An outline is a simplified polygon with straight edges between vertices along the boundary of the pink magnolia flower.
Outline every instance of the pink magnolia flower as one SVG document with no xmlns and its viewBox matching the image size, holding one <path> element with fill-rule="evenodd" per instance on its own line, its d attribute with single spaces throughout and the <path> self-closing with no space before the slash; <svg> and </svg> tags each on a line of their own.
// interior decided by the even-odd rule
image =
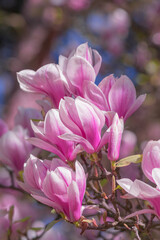
<svg viewBox="0 0 160 240">
<path fill-rule="evenodd" d="M 50 98 L 55 108 L 58 108 L 59 102 L 62 97 L 70 95 L 67 89 L 68 88 L 68 84 L 59 66 L 55 64 L 48 64 L 38 69 L 36 72 L 32 70 L 24 70 L 17 73 L 17 75 L 18 81 L 22 90 L 29 92 L 37 93 L 41 93 Z"/>
<path fill-rule="evenodd" d="M 114 76 L 113 75 L 109 75 L 101 81 L 99 85 L 97 87 L 94 83 L 90 82 L 89 83 L 86 81 L 83 87 L 83 97 L 89 100 L 96 105 L 101 109 L 107 111 L 113 111 L 117 113 L 118 113 L 119 117 L 123 117 L 124 119 L 125 120 L 138 109 L 145 99 L 146 95 L 145 94 L 140 96 L 136 99 L 136 91 L 134 86 L 132 82 L 127 76 L 123 75 L 119 78 L 114 78 Z"/>
<path fill-rule="evenodd" d="M 118 113 L 119 117 L 123 117 L 124 119 L 125 120 L 138 109 L 145 99 L 146 95 L 145 94 L 140 96 L 136 99 L 136 91 L 134 86 L 132 82 L 127 76 L 123 75 L 119 78 L 114 78 L 111 74 L 111 76 L 104 78 L 99 85 L 99 87 L 105 95 L 107 99 L 107 101 L 111 111 Z"/>
<path fill-rule="evenodd" d="M 28 138 L 27 130 L 24 129 L 20 126 L 16 126 L 13 130 L 6 132 L 0 139 L 0 162 L 8 166 L 17 173 L 19 171 L 23 169 L 23 165 L 26 161 L 28 157 L 31 152 L 32 148 L 31 144 L 25 139 Z"/>
<path fill-rule="evenodd" d="M 86 179 L 84 170 L 80 163 L 76 160 L 75 167 L 75 172 L 69 166 L 59 159 L 53 159 L 52 161 L 46 160 L 42 161 L 39 159 L 31 155 L 26 164 L 24 168 L 24 183 L 20 183 L 20 186 L 31 193 L 32 196 L 37 200 L 55 209 L 60 213 L 64 213 L 68 220 L 72 222 L 79 220 L 81 216 L 82 206 L 82 202 L 85 191 L 86 185 Z"/>
<path fill-rule="evenodd" d="M 24 128 L 28 130 L 29 137 L 30 136 L 34 136 L 34 133 L 32 128 L 31 125 L 30 121 L 31 119 L 42 120 L 42 115 L 40 111 L 36 109 L 30 108 L 26 108 L 20 107 L 17 112 L 16 116 L 15 117 L 15 125 L 20 125 Z"/>
<path fill-rule="evenodd" d="M 118 180 L 117 182 L 128 194 L 122 197 L 127 198 L 138 198 L 149 201 L 151 203 L 155 210 L 159 218 L 160 216 L 160 190 L 157 189 L 141 181 L 136 179 L 134 182 L 129 179 L 125 178 Z"/>
<path fill-rule="evenodd" d="M 81 147 L 79 146 L 75 146 L 75 143 L 71 140 L 72 141 L 67 141 L 59 138 L 59 136 L 63 135 L 65 133 L 71 134 L 72 132 L 64 125 L 59 116 L 59 111 L 56 109 L 52 109 L 47 112 L 47 113 L 44 121 L 41 121 L 37 124 L 33 122 L 31 122 L 36 138 L 30 138 L 29 140 L 33 145 L 51 152 L 57 155 L 64 161 L 69 160 L 67 161 L 71 161 L 74 160 L 77 154 L 81 149 Z"/>
<path fill-rule="evenodd" d="M 98 74 L 101 64 L 102 59 L 98 52 L 96 50 L 89 48 L 87 43 L 84 43 L 79 46 L 72 52 L 68 58 L 61 56 L 59 58 L 59 64 L 68 81 L 71 92 L 75 95 L 82 95 L 82 89 L 84 81 L 93 81 L 94 83 L 97 74 Z"/>
<path fill-rule="evenodd" d="M 71 161 L 75 159 L 78 152 L 84 150 L 89 153 L 93 153 L 99 151 L 105 144 L 109 142 L 109 149 L 110 159 L 114 157 L 114 161 L 118 158 L 122 132 L 123 132 L 123 119 L 120 120 L 116 113 L 112 120 L 110 120 L 110 129 L 109 127 L 102 136 L 102 130 L 105 125 L 105 115 L 110 115 L 103 112 L 95 106 L 79 96 L 75 99 L 66 96 L 64 101 L 63 98 L 60 103 L 59 110 L 53 109 L 49 111 L 46 115 L 44 122 L 40 121 L 36 126 L 32 121 L 32 125 L 36 138 L 31 138 L 30 141 L 33 145 L 54 153 L 60 157 L 64 161 L 68 160 Z"/>
<path fill-rule="evenodd" d="M 106 130 L 102 137 L 101 135 L 102 129 L 105 125 L 105 116 L 103 112 L 98 108 L 84 99 L 80 97 L 78 97 L 75 99 L 67 97 L 66 96 L 65 100 L 61 100 L 59 108 L 59 113 L 61 121 L 62 121 L 67 128 L 71 130 L 71 131 L 72 132 L 68 133 L 67 132 L 60 136 L 60 138 L 65 140 L 72 141 L 73 141 L 82 145 L 85 151 L 89 153 L 93 153 L 100 150 L 108 141 L 109 134 L 109 130 Z"/>
<path fill-rule="evenodd" d="M 143 152 L 142 167 L 142 169 L 147 178 L 151 181 L 157 184 L 159 187 L 160 189 L 160 174 L 159 177 L 159 181 L 156 180 L 158 176 L 158 172 L 160 171 L 160 140 L 156 141 L 149 141 L 145 148 Z"/>
<path fill-rule="evenodd" d="M 125 178 L 117 181 L 118 183 L 129 195 L 126 195 L 126 198 L 130 198 L 135 197 L 149 201 L 153 206 L 158 216 L 160 217 L 160 163 L 159 158 L 160 154 L 160 141 L 150 141 L 146 146 L 143 152 L 142 169 L 146 176 L 150 180 L 157 185 L 157 188 L 154 188 L 143 182 L 139 180 L 135 180 L 133 183 L 130 179 Z"/>
</svg>

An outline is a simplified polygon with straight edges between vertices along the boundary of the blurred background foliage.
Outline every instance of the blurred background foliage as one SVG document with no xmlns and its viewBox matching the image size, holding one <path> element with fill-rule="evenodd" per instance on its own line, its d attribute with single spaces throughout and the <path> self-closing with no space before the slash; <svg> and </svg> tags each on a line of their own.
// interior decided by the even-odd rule
<svg viewBox="0 0 160 240">
<path fill-rule="evenodd" d="M 160 112 L 159 108 L 160 98 L 160 20 L 160 0 L 64 0 L 0 0 L 0 102 L 1 106 L 0 109 L 1 117 L 7 118 L 18 89 L 18 84 L 16 80 L 16 72 L 27 68 L 35 70 L 41 66 L 48 63 L 53 62 L 57 63 L 59 54 L 67 56 L 74 47 L 84 42 L 88 42 L 90 46 L 98 50 L 102 57 L 103 61 L 100 71 L 96 81 L 98 83 L 107 75 L 112 73 L 116 76 L 123 74 L 129 76 L 137 88 L 138 94 L 147 92 L 148 96 L 143 106 L 138 111 L 128 122 L 126 128 L 133 130 L 138 136 L 139 142 L 151 139 L 159 139 L 160 133 Z M 27 96 L 25 101 L 19 101 L 18 104 L 26 106 Z"/>
</svg>

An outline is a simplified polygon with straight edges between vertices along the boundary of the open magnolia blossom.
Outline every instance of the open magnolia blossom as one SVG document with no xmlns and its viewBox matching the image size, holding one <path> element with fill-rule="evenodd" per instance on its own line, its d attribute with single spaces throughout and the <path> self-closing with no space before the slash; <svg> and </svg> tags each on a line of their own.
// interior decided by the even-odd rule
<svg viewBox="0 0 160 240">
<path fill-rule="evenodd" d="M 82 95 L 83 85 L 85 81 L 90 82 L 94 82 L 99 71 L 101 64 L 102 60 L 101 57 L 97 51 L 93 49 L 89 48 L 87 43 L 84 43 L 77 47 L 77 49 L 73 50 L 68 58 L 61 56 L 59 58 L 59 65 L 61 69 L 66 77 L 72 94 L 81 96 Z"/>
<path fill-rule="evenodd" d="M 113 111 L 117 113 L 118 113 L 119 117 L 123 117 L 124 119 L 125 120 L 133 114 L 141 105 L 144 101 L 146 96 L 145 94 L 140 96 L 136 99 L 136 91 L 134 86 L 132 82 L 127 76 L 123 75 L 119 78 L 116 78 L 112 75 L 108 76 L 102 80 L 98 86 L 96 85 L 92 82 L 88 82 L 86 81 L 83 87 L 83 97 L 89 100 L 101 109 L 107 111 Z"/>
<path fill-rule="evenodd" d="M 32 126 L 36 136 L 36 138 L 31 138 L 30 141 L 33 145 L 52 152 L 56 154 L 63 160 L 67 160 L 71 161 L 75 159 L 77 154 L 81 151 L 85 150 L 86 152 L 91 154 L 100 151 L 103 146 L 108 143 L 108 156 L 110 160 L 117 160 L 119 156 L 120 144 L 123 131 L 123 120 L 119 118 L 117 114 L 115 114 L 111 122 L 111 126 L 102 134 L 102 130 L 105 125 L 105 116 L 104 112 L 86 100 L 80 97 L 74 99 L 70 97 L 66 97 L 60 101 L 59 111 L 54 109 L 50 110 L 46 115 L 44 122 L 40 121 L 37 125 L 32 122 Z"/>
<path fill-rule="evenodd" d="M 20 85 L 21 89 L 28 92 L 37 93 L 41 93 L 48 97 L 52 101 L 53 107 L 58 108 L 59 102 L 62 97 L 70 95 L 67 89 L 68 84 L 65 77 L 62 72 L 59 66 L 55 64 L 48 64 L 38 69 L 36 72 L 31 70 L 24 70 L 17 73 L 17 78 Z"/>
<path fill-rule="evenodd" d="M 23 236 L 25 240 L 31 230 L 31 240 L 41 238 L 51 225 L 63 218 L 82 230 L 82 234 L 86 230 L 97 230 L 96 238 L 90 237 L 94 240 L 100 237 L 116 239 L 126 228 L 128 233 L 133 231 L 138 240 L 138 231 L 148 233 L 153 219 L 148 217 L 137 220 L 136 215 L 151 213 L 160 217 L 160 141 L 149 141 L 143 153 L 143 157 L 139 154 L 128 156 L 133 153 L 137 140 L 133 133 L 128 131 L 127 136 L 123 142 L 123 150 L 121 144 L 125 121 L 140 107 L 145 98 L 145 93 L 137 98 L 135 88 L 131 80 L 125 75 L 118 77 L 111 75 L 104 78 L 97 87 L 95 80 L 100 68 L 102 59 L 98 52 L 88 47 L 87 42 L 77 47 L 68 57 L 59 56 L 59 64 L 52 63 L 41 67 L 37 71 L 27 70 L 20 71 L 17 75 L 19 84 L 22 90 L 34 93 L 39 93 L 43 96 L 36 101 L 39 105 L 40 110 L 20 108 L 15 118 L 15 127 L 10 131 L 4 121 L 0 121 L 0 161 L 5 171 L 1 171 L 0 188 L 5 188 L 20 192 L 24 196 L 23 191 L 28 192 L 33 198 L 42 203 L 39 207 L 43 208 L 43 204 L 55 209 L 55 214 L 52 210 L 53 222 L 46 225 L 36 233 L 35 227 L 25 229 L 25 233 L 18 232 L 18 240 Z M 119 198 L 121 191 L 117 186 L 117 182 L 127 193 L 123 198 L 138 198 L 149 201 L 155 210 L 145 208 L 143 202 L 140 211 L 136 201 L 130 204 L 131 208 Z M 138 165 L 132 165 L 141 162 L 144 173 L 148 179 L 155 183 L 156 187 L 151 186 L 140 180 L 136 179 L 138 175 Z M 16 223 L 11 221 L 7 223 L 5 230 L 11 240 L 12 228 Z M 126 165 L 135 182 L 123 177 Z M 10 218 L 14 215 L 11 207 L 12 213 L 7 212 Z M 126 157 L 119 160 L 119 154 Z M 136 177 L 133 169 L 137 169 Z M 0 211 L 0 217 L 5 213 Z M 32 145 L 37 147 L 33 149 Z"/>
<path fill-rule="evenodd" d="M 157 189 L 141 181 L 136 179 L 134 182 L 129 179 L 125 178 L 121 179 L 116 182 L 129 194 L 124 195 L 123 198 L 129 199 L 133 198 L 137 198 L 149 201 L 154 208 L 158 217 L 160 218 L 160 189 Z M 160 179 L 160 174 L 159 177 Z"/>
<path fill-rule="evenodd" d="M 123 197 L 127 198 L 134 197 L 140 198 L 146 200 L 150 202 L 154 208 L 158 216 L 160 217 L 160 160 L 160 140 L 158 141 L 150 141 L 146 146 L 143 152 L 142 167 L 142 169 L 147 178 L 157 185 L 156 189 L 139 180 L 136 180 L 133 182 L 129 179 L 124 178 L 117 181 L 120 186 L 129 194 Z"/>
<path fill-rule="evenodd" d="M 32 127 L 34 131 L 36 138 L 30 138 L 29 141 L 34 145 L 40 148 L 44 149 L 57 155 L 64 161 L 68 160 L 69 161 L 73 161 L 76 157 L 77 153 L 81 151 L 82 148 L 78 145 L 77 147 L 75 144 L 71 139 L 71 141 L 67 141 L 59 138 L 59 136 L 63 135 L 64 133 L 68 133 L 68 134 L 72 133 L 71 130 L 66 127 L 61 120 L 59 115 L 59 111 L 56 109 L 52 109 L 47 112 L 45 119 L 46 120 L 38 122 L 38 124 L 32 122 Z"/>
<path fill-rule="evenodd" d="M 31 155 L 24 167 L 24 183 L 19 183 L 21 187 L 27 191 L 37 200 L 57 210 L 59 213 L 63 213 L 69 221 L 74 222 L 80 219 L 82 211 L 82 201 L 84 196 L 86 185 L 86 179 L 84 170 L 80 163 L 76 160 L 75 167 L 75 172 L 69 166 L 59 159 L 53 159 L 52 161 L 46 160 L 43 161 Z"/>
<path fill-rule="evenodd" d="M 112 75 L 107 76 L 102 80 L 98 86 L 95 85 L 95 80 L 100 68 L 102 59 L 98 52 L 89 48 L 87 42 L 79 46 L 72 52 L 68 58 L 61 56 L 59 58 L 59 65 L 53 64 L 48 64 L 42 67 L 35 72 L 31 70 L 26 70 L 20 71 L 17 75 L 18 81 L 22 90 L 30 92 L 41 93 L 48 97 L 52 103 L 54 108 L 58 108 L 60 100 L 67 96 L 80 96 L 92 102 L 102 110 L 107 111 L 113 111 L 119 114 L 119 118 L 123 117 L 125 120 L 133 114 L 141 105 L 145 99 L 146 95 L 145 94 L 140 96 L 136 99 L 136 91 L 134 86 L 131 80 L 127 76 L 123 75 L 119 78 L 116 78 Z"/>
</svg>

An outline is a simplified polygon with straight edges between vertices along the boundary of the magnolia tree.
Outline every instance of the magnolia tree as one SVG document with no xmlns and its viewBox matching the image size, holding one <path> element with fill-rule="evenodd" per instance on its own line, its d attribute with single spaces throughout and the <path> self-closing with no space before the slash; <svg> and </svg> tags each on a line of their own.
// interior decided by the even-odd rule
<svg viewBox="0 0 160 240">
<path fill-rule="evenodd" d="M 17 78 L 21 89 L 28 92 L 41 94 L 41 99 L 37 101 L 42 111 L 31 109 L 19 109 L 15 119 L 15 127 L 10 130 L 4 121 L 0 120 L 0 161 L 6 173 L 0 182 L 0 188 L 12 195 L 17 194 L 26 194 L 26 192 L 39 202 L 50 207 L 53 220 L 48 225 L 41 224 L 34 227 L 34 219 L 28 223 L 29 218 L 22 214 L 16 215 L 18 203 L 12 200 L 7 206 L 10 197 L 0 208 L 0 233 L 1 239 L 9 239 L 13 240 L 20 239 L 54 239 L 45 236 L 50 228 L 59 221 L 64 220 L 80 229 L 82 237 L 88 230 L 97 232 L 92 239 L 108 239 L 105 235 L 108 231 L 116 233 L 117 238 L 113 237 L 109 239 L 152 239 L 152 235 L 159 228 L 160 206 L 160 141 L 149 141 L 142 154 L 130 155 L 136 143 L 136 136 L 128 131 L 124 130 L 125 121 L 144 103 L 146 94 L 136 97 L 136 91 L 132 82 L 128 77 L 123 75 L 119 79 L 111 75 L 104 78 L 97 87 L 95 80 L 101 65 L 101 57 L 97 51 L 92 49 L 85 43 L 73 50 L 67 59 L 64 55 L 59 57 L 59 64 L 47 64 L 36 71 L 30 70 L 24 70 L 17 73 Z M 142 170 L 141 180 L 135 178 L 139 162 Z M 124 170 L 129 172 L 130 178 L 122 178 Z M 28 211 L 27 215 L 37 215 L 31 209 L 31 214 Z M 145 183 L 147 177 L 153 184 Z"/>
</svg>

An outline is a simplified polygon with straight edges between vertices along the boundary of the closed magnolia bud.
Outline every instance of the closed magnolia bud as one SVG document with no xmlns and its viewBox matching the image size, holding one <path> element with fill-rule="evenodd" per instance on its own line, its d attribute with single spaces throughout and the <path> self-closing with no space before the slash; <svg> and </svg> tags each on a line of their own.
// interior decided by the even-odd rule
<svg viewBox="0 0 160 240">
<path fill-rule="evenodd" d="M 24 168 L 24 183 L 20 183 L 20 186 L 27 191 L 37 200 L 53 208 L 59 212 L 65 214 L 68 220 L 72 222 L 79 220 L 81 216 L 82 208 L 82 202 L 85 191 L 86 185 L 86 179 L 84 170 L 80 163 L 76 160 L 75 167 L 75 172 L 65 163 L 59 159 L 54 159 L 51 161 L 45 160 L 43 161 L 31 155 L 26 164 Z"/>
</svg>

